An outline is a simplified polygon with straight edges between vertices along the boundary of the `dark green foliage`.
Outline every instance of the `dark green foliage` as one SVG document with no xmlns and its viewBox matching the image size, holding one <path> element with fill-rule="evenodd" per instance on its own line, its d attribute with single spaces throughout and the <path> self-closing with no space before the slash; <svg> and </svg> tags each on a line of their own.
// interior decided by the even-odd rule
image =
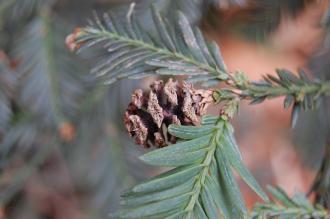
<svg viewBox="0 0 330 219">
<path fill-rule="evenodd" d="M 283 19 L 294 18 L 308 6 L 316 2 L 316 0 L 279 0 L 275 1 L 271 0 L 252 0 L 247 2 L 248 7 L 241 7 L 237 14 L 235 16 L 231 16 L 229 22 L 226 16 L 226 10 L 220 11 L 216 7 L 211 7 L 210 12 L 211 11 L 205 19 L 204 23 L 210 24 L 211 27 L 220 29 L 229 30 L 233 32 L 238 33 L 248 39 L 259 42 L 267 42 L 269 35 L 275 32 L 278 28 L 282 20 Z"/>
<path fill-rule="evenodd" d="M 163 9 L 164 13 L 171 23 L 175 23 L 176 20 L 174 16 L 176 12 L 173 8 L 182 11 L 186 15 L 188 19 L 191 24 L 197 24 L 201 23 L 204 19 L 206 17 L 211 13 L 212 9 L 226 9 L 232 7 L 246 6 L 248 1 L 246 0 L 193 0 L 189 1 L 181 0 L 170 0 L 168 1 L 164 1 L 164 5 Z M 210 19 L 206 22 L 212 22 Z"/>
<path fill-rule="evenodd" d="M 13 0 L 2 0 L 0 3 L 1 7 L 0 8 L 0 12 L 2 16 L 7 17 L 8 20 L 9 18 L 9 22 L 15 21 L 13 22 L 17 23 L 20 22 L 21 18 L 23 20 L 30 18 L 44 6 L 47 7 L 54 0 L 19 0 L 21 1 Z"/>
<path fill-rule="evenodd" d="M 241 25 L 243 26 L 242 30 L 247 33 L 249 37 L 253 39 L 264 40 L 268 34 L 273 33 L 278 27 L 280 23 L 283 18 L 283 15 L 290 17 L 296 17 L 298 13 L 302 11 L 309 3 L 316 2 L 312 0 L 280 0 L 276 1 L 268 0 L 254 0 L 255 2 L 256 8 L 250 12 L 248 16 L 246 25 Z"/>
<path fill-rule="evenodd" d="M 19 104 L 26 109 L 42 118 L 46 124 L 57 125 L 66 120 L 70 116 L 72 117 L 77 109 L 77 103 L 83 94 L 83 83 L 79 79 L 77 73 L 83 71 L 83 66 L 73 65 L 74 60 L 62 43 L 58 43 L 64 40 L 64 36 L 59 27 L 56 27 L 48 15 L 44 14 L 36 18 L 26 27 L 21 36 L 16 43 L 14 55 L 17 59 L 21 60 L 21 64 L 18 69 L 20 85 Z M 33 49 L 35 53 L 30 53 Z"/>
<path fill-rule="evenodd" d="M 78 45 L 82 44 L 82 49 L 101 44 L 108 51 L 107 56 L 101 59 L 92 70 L 98 77 L 102 76 L 106 82 L 110 84 L 119 79 L 126 78 L 141 78 L 155 74 L 164 75 L 189 75 L 189 79 L 194 82 L 205 82 L 206 85 L 229 78 L 225 72 L 225 66 L 223 62 L 216 43 L 209 44 L 205 42 L 204 38 L 199 29 L 191 27 L 186 17 L 181 13 L 177 13 L 178 25 L 168 25 L 165 19 L 155 10 L 153 10 L 153 18 L 157 31 L 157 38 L 141 28 L 138 22 L 134 17 L 133 11 L 130 11 L 126 24 L 120 24 L 110 16 L 105 15 L 102 23 L 98 18 L 94 25 L 82 29 L 77 40 Z"/>
<path fill-rule="evenodd" d="M 0 201 L 3 207 L 8 209 L 8 218 L 17 218 L 17 212 L 25 216 L 26 212 L 17 205 L 11 206 L 17 199 L 23 203 L 20 194 L 25 193 L 28 181 L 37 177 L 43 180 L 48 181 L 41 170 L 49 168 L 49 164 L 57 166 L 59 162 L 53 160 L 54 155 L 61 157 L 69 170 L 72 178 L 72 187 L 67 190 L 73 189 L 84 199 L 79 201 L 89 218 L 102 218 L 108 214 L 110 202 L 110 209 L 116 209 L 116 205 L 120 186 L 126 186 L 136 178 L 141 179 L 145 178 L 145 171 L 136 173 L 126 166 L 125 157 L 134 157 L 140 152 L 136 150 L 127 151 L 118 146 L 123 144 L 130 145 L 130 141 L 125 143 L 114 141 L 115 137 L 109 135 L 109 127 L 114 127 L 113 123 L 120 123 L 113 118 L 121 118 L 117 111 L 121 109 L 119 100 L 126 100 L 118 94 L 123 94 L 132 86 L 131 82 L 111 88 L 101 86 L 86 73 L 87 65 L 65 47 L 65 37 L 74 24 L 72 20 L 58 15 L 53 8 L 56 1 L 23 0 L 0 1 L 0 14 L 1 18 L 0 33 L 1 62 L 0 67 L 0 168 L 1 173 L 0 182 Z M 140 164 L 132 163 L 134 167 L 140 166 L 140 170 L 146 168 Z M 114 110 L 113 100 L 118 104 Z M 30 210 L 37 214 L 38 208 Z M 50 190 L 55 185 L 46 185 Z M 11 178 L 6 177 L 10 170 Z M 69 126 L 69 133 L 64 133 Z M 57 183 L 60 177 L 52 183 Z M 2 54 L 3 50 L 8 56 Z"/>
</svg>

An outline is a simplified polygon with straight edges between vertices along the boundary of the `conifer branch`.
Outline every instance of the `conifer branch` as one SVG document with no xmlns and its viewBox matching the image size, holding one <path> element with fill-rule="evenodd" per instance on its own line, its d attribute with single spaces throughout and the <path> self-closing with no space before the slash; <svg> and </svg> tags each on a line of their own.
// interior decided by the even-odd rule
<svg viewBox="0 0 330 219">
<path fill-rule="evenodd" d="M 326 219 L 330 218 L 327 210 L 320 206 L 313 206 L 305 196 L 301 193 L 297 193 L 291 198 L 279 187 L 274 188 L 272 187 L 267 188 L 272 195 L 274 201 L 261 204 L 256 204 L 253 209 L 253 210 L 250 214 L 250 219 L 257 219 L 280 218 L 286 218 L 309 219 Z"/>
<path fill-rule="evenodd" d="M 63 44 L 59 44 L 59 40 L 63 37 L 58 26 L 59 21 L 54 17 L 50 17 L 50 8 L 45 6 L 43 10 L 39 12 L 36 16 L 24 29 L 21 36 L 16 42 L 16 46 L 13 53 L 14 57 L 20 60 L 22 64 L 18 66 L 17 70 L 19 75 L 20 87 L 18 98 L 18 104 L 44 120 L 47 125 L 51 127 L 56 127 L 62 123 L 70 119 L 82 93 L 82 79 L 77 76 L 77 72 L 83 68 L 77 64 L 72 65 L 71 61 L 76 61 L 66 49 Z M 30 51 L 34 51 L 32 54 Z"/>
<path fill-rule="evenodd" d="M 111 16 L 105 15 L 103 20 L 96 18 L 96 23 L 83 29 L 78 29 L 67 38 L 67 44 L 71 49 L 80 51 L 98 45 L 108 50 L 108 54 L 98 62 L 92 70 L 98 77 L 105 77 L 105 81 L 110 84 L 119 79 L 126 78 L 131 78 L 135 79 L 157 74 L 160 75 L 184 75 L 188 76 L 187 81 L 191 83 L 201 83 L 205 86 L 209 86 L 216 85 L 222 82 L 230 86 L 230 90 L 242 99 L 249 99 L 254 104 L 263 102 L 266 98 L 272 98 L 280 96 L 286 96 L 284 107 L 287 108 L 294 104 L 296 108 L 313 109 L 315 106 L 319 97 L 330 95 L 330 81 L 318 81 L 309 79 L 301 69 L 298 76 L 284 69 L 277 69 L 277 77 L 270 75 L 264 76 L 264 80 L 257 82 L 249 81 L 244 72 L 238 72 L 232 73 L 227 71 L 219 49 L 214 42 L 210 44 L 206 42 L 198 28 L 192 27 L 182 13 L 178 14 L 178 23 L 173 27 L 168 24 L 166 19 L 162 17 L 156 9 L 153 9 L 153 19 L 156 27 L 157 37 L 148 32 L 143 30 L 136 19 L 134 18 L 134 14 L 130 13 L 126 23 L 118 24 Z M 179 34 L 174 31 L 180 31 Z"/>
<path fill-rule="evenodd" d="M 225 71 L 226 68 L 221 57 L 217 44 L 213 43 L 207 44 L 199 29 L 191 27 L 186 17 L 181 13 L 177 14 L 179 22 L 175 27 L 169 26 L 164 18 L 153 8 L 153 16 L 158 36 L 157 38 L 150 33 L 142 29 L 133 14 L 127 20 L 126 24 L 119 24 L 111 16 L 105 15 L 102 21 L 97 18 L 95 24 L 85 28 L 79 29 L 67 38 L 67 46 L 73 50 L 79 49 L 79 51 L 97 45 L 102 45 L 108 52 L 108 56 L 102 59 L 96 65 L 91 71 L 97 75 L 105 77 L 106 83 L 110 84 L 119 79 L 126 78 L 141 78 L 147 76 L 156 74 L 163 75 L 189 75 L 189 80 L 196 82 L 205 82 L 205 85 L 220 81 L 226 80 L 228 77 Z"/>
<path fill-rule="evenodd" d="M 178 23 L 173 27 L 154 9 L 152 10 L 156 36 L 149 32 L 143 30 L 134 16 L 133 5 L 130 9 L 125 23 L 119 23 L 112 16 L 104 15 L 102 20 L 96 17 L 96 22 L 87 27 L 79 29 L 67 37 L 66 43 L 70 49 L 80 51 L 91 48 L 102 48 L 107 51 L 106 55 L 101 57 L 91 72 L 98 77 L 102 77 L 108 85 L 122 78 L 137 79 L 152 75 L 186 75 L 190 83 L 201 83 L 206 86 L 218 85 L 225 82 L 229 87 L 212 92 L 215 102 L 226 103 L 220 112 L 221 118 L 212 118 L 210 122 L 204 122 L 211 117 L 205 117 L 201 127 L 180 126 L 170 125 L 169 130 L 170 134 L 183 140 L 177 144 L 148 153 L 140 159 L 151 165 L 175 167 L 174 169 L 134 187 L 123 195 L 123 209 L 113 216 L 117 218 L 189 218 L 193 216 L 200 218 L 244 218 L 247 213 L 231 171 L 232 166 L 251 188 L 267 201 L 267 198 L 243 164 L 236 144 L 229 127 L 227 119 L 233 117 L 238 109 L 240 100 L 247 99 L 254 103 L 260 103 L 267 99 L 282 96 L 286 96 L 284 103 L 285 108 L 293 106 L 293 125 L 300 108 L 313 109 L 321 97 L 330 95 L 330 85 L 329 81 L 320 82 L 316 80 L 312 81 L 300 70 L 299 77 L 286 70 L 277 70 L 277 77 L 270 75 L 266 75 L 263 81 L 255 82 L 249 81 L 244 73 L 240 72 L 232 73 L 227 71 L 220 51 L 215 44 L 208 44 L 199 30 L 191 26 L 186 18 L 182 13 L 178 13 Z M 142 102 L 135 105 L 129 117 L 128 123 L 130 135 L 140 129 L 140 143 L 145 145 L 149 137 L 157 140 L 156 136 L 150 135 L 147 125 L 138 120 L 139 115 L 134 114 L 136 107 L 143 110 Z M 267 202 L 263 207 L 269 210 L 267 217 L 277 216 L 282 213 L 305 215 L 312 212 L 301 210 L 300 206 L 292 208 L 277 208 Z M 156 90 L 151 93 L 149 97 L 155 96 L 153 101 L 144 105 L 154 104 L 151 110 L 154 115 L 152 119 L 156 120 L 156 127 L 161 128 L 158 117 L 163 115 L 162 107 L 158 103 L 165 96 L 156 94 Z M 142 92 L 137 97 L 144 99 Z M 211 192 L 216 191 L 217 195 Z"/>
<path fill-rule="evenodd" d="M 45 116 L 44 118 L 52 123 L 58 123 L 62 116 L 59 107 L 59 91 L 57 85 L 58 81 L 57 72 L 54 61 L 52 35 L 48 14 L 44 11 L 40 16 L 36 17 L 26 29 L 23 34 L 22 38 L 18 39 L 15 56 L 21 59 L 24 65 L 19 66 L 18 71 L 22 85 L 21 98 L 20 103 L 36 114 Z M 41 84 L 35 89 L 29 86 L 30 80 Z M 28 51 L 32 51 L 36 49 L 36 52 L 32 54 Z"/>
<path fill-rule="evenodd" d="M 230 88 L 223 89 L 216 91 L 214 97 L 217 103 L 221 101 L 236 98 L 250 100 L 252 104 L 259 104 L 267 99 L 271 99 L 276 97 L 285 96 L 284 103 L 284 108 L 288 108 L 293 105 L 291 125 L 294 126 L 297 120 L 297 117 L 301 109 L 308 110 L 312 110 L 316 108 L 321 98 L 330 95 L 330 81 L 320 81 L 316 79 L 312 80 L 305 74 L 303 70 L 299 70 L 299 77 L 287 70 L 283 69 L 277 69 L 277 77 L 270 75 L 266 75 L 262 81 L 256 82 L 249 81 L 245 74 L 242 72 L 237 72 L 234 74 L 230 74 L 230 79 L 227 84 L 230 84 Z"/>
<path fill-rule="evenodd" d="M 141 159 L 148 164 L 153 165 L 167 167 L 174 167 L 174 169 L 155 177 L 150 180 L 136 186 L 123 194 L 122 208 L 118 213 L 114 214 L 114 218 L 192 218 L 193 216 L 199 218 L 244 218 L 247 212 L 233 174 L 231 168 L 233 168 L 250 187 L 262 198 L 267 202 L 268 199 L 250 173 L 244 166 L 236 144 L 233 138 L 232 128 L 228 122 L 222 118 L 210 116 L 203 117 L 201 126 L 186 126 L 170 125 L 169 132 L 173 135 L 184 140 L 176 144 L 160 149 L 151 152 L 142 156 Z"/>
<path fill-rule="evenodd" d="M 330 81 L 319 81 L 315 80 L 313 81 L 307 77 L 307 76 L 301 69 L 299 72 L 299 77 L 287 70 L 283 69 L 278 69 L 277 72 L 278 78 L 271 75 L 265 76 L 263 81 L 259 82 L 251 82 L 247 81 L 236 83 L 236 88 L 241 90 L 240 96 L 245 99 L 251 99 L 254 103 L 258 102 L 259 103 L 263 100 L 267 98 L 272 98 L 282 96 L 286 96 L 287 98 L 285 105 L 285 108 L 289 107 L 293 102 L 305 102 L 304 104 L 306 105 L 305 109 L 312 109 L 314 106 L 314 102 L 318 97 L 330 95 Z"/>
</svg>

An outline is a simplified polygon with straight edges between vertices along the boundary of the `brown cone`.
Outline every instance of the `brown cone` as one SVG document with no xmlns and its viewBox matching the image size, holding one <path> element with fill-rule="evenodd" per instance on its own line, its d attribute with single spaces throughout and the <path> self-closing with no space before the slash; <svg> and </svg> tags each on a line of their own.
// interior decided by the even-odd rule
<svg viewBox="0 0 330 219">
<path fill-rule="evenodd" d="M 167 129 L 170 124 L 187 125 L 198 125 L 200 116 L 204 114 L 207 107 L 214 101 L 212 96 L 213 92 L 209 90 L 195 90 L 192 85 L 187 83 L 180 84 L 170 78 L 164 85 L 162 80 L 155 81 L 151 84 L 149 92 L 144 92 L 140 89 L 135 90 L 132 96 L 132 100 L 126 111 L 124 120 L 126 128 L 130 135 L 130 136 L 134 137 L 137 144 L 147 147 L 163 147 L 171 143 L 176 143 L 176 138 L 168 133 Z"/>
</svg>

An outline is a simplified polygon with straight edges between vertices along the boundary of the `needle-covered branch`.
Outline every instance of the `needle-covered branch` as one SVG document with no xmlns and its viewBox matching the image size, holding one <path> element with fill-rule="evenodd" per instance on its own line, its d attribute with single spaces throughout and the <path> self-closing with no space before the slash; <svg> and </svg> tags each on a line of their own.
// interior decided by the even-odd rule
<svg viewBox="0 0 330 219">
<path fill-rule="evenodd" d="M 327 210 L 320 206 L 316 206 L 312 205 L 308 199 L 301 193 L 297 193 L 291 198 L 279 187 L 273 188 L 275 187 L 269 187 L 268 189 L 271 194 L 274 201 L 269 202 L 261 204 L 256 204 L 253 209 L 250 215 L 250 219 L 273 219 L 271 218 L 278 219 L 276 218 L 283 219 L 295 218 L 300 219 L 328 219 L 329 215 Z"/>
<path fill-rule="evenodd" d="M 214 219 L 223 218 L 229 219 L 234 218 L 244 218 L 247 214 L 247 212 L 234 176 L 232 170 L 233 168 L 238 174 L 263 200 L 268 201 L 267 197 L 253 177 L 243 164 L 241 156 L 233 136 L 233 129 L 227 121 L 221 118 L 212 116 L 203 116 L 200 126 L 188 126 L 170 125 L 169 130 L 170 134 L 182 140 L 173 145 L 156 150 L 142 156 L 141 159 L 145 162 L 151 165 L 166 167 L 174 167 L 174 169 L 153 178 L 134 187 L 123 194 L 122 208 L 117 214 L 113 215 L 116 218 L 194 218 L 210 218 Z"/>
<path fill-rule="evenodd" d="M 110 84 L 119 79 L 126 78 L 140 78 L 151 75 L 188 75 L 190 80 L 197 82 L 205 82 L 207 86 L 227 79 L 226 68 L 216 43 L 207 43 L 199 29 L 191 26 L 183 13 L 179 12 L 177 14 L 178 23 L 174 25 L 169 25 L 166 19 L 162 17 L 155 8 L 152 12 L 155 28 L 154 32 L 145 31 L 134 16 L 133 11 L 129 11 L 126 22 L 119 22 L 110 15 L 104 15 L 102 20 L 96 18 L 96 22 L 87 27 L 76 30 L 73 34 L 68 36 L 67 41 L 67 46 L 73 50 L 79 49 L 80 50 L 96 46 L 100 46 L 107 51 L 106 57 L 100 57 L 100 59 L 92 70 L 97 76 L 101 76 L 105 78 L 106 82 Z"/>
<path fill-rule="evenodd" d="M 313 109 L 321 98 L 330 94 L 330 82 L 311 80 L 300 70 L 299 77 L 286 70 L 277 70 L 277 77 L 268 74 L 261 82 L 250 82 L 243 72 L 232 73 L 227 70 L 219 49 L 215 43 L 207 43 L 199 29 L 191 26 L 183 13 L 177 13 L 177 23 L 171 24 L 156 10 L 152 8 L 152 17 L 155 31 L 145 31 L 134 16 L 134 3 L 130 8 L 125 22 L 119 22 L 110 15 L 104 15 L 101 21 L 97 16 L 95 22 L 84 28 L 79 28 L 72 34 L 67 37 L 66 43 L 71 50 L 78 51 L 94 48 L 104 50 L 103 55 L 97 58 L 95 66 L 91 72 L 98 77 L 102 77 L 108 85 L 122 78 L 136 79 L 156 75 L 185 75 L 190 83 L 200 83 L 205 86 L 217 86 L 221 83 L 226 84 L 226 88 L 209 90 L 211 94 L 206 97 L 215 103 L 221 103 L 220 117 L 203 117 L 201 124 L 195 123 L 187 110 L 186 103 L 190 103 L 190 108 L 197 116 L 198 103 L 203 102 L 201 96 L 197 95 L 169 82 L 164 85 L 156 81 L 149 92 L 135 91 L 132 96 L 132 101 L 125 115 L 125 124 L 129 133 L 139 145 L 162 147 L 145 155 L 140 158 L 148 164 L 175 168 L 134 187 L 123 195 L 122 209 L 114 216 L 119 218 L 246 218 L 247 213 L 232 172 L 233 168 L 251 188 L 266 201 L 267 198 L 244 165 L 234 139 L 232 129 L 228 122 L 238 110 L 240 100 L 248 99 L 253 103 L 260 103 L 267 99 L 282 96 L 286 97 L 284 104 L 286 108 L 293 105 L 293 120 L 295 121 L 300 108 Z M 285 206 L 277 211 L 268 202 L 263 206 L 276 216 L 285 213 Z M 301 216 L 300 212 L 294 208 L 289 210 Z"/>
<path fill-rule="evenodd" d="M 311 80 L 301 69 L 298 76 L 287 70 L 281 69 L 277 69 L 277 76 L 269 75 L 264 76 L 263 80 L 256 82 L 249 81 L 245 74 L 242 72 L 238 72 L 230 75 L 230 79 L 228 83 L 231 87 L 215 91 L 214 96 L 216 102 L 238 98 L 244 100 L 250 100 L 252 105 L 261 103 L 265 100 L 283 96 L 285 97 L 284 104 L 284 108 L 288 108 L 293 105 L 292 123 L 294 126 L 297 116 L 297 115 L 301 108 L 305 110 L 311 110 L 317 107 L 318 104 L 322 97 L 330 95 L 330 81 Z"/>
<path fill-rule="evenodd" d="M 178 22 L 171 25 L 154 7 L 152 11 L 155 32 L 144 31 L 134 14 L 133 7 L 130 7 L 126 22 L 119 22 L 110 15 L 104 15 L 102 19 L 96 18 L 96 22 L 84 28 L 80 28 L 67 37 L 67 44 L 70 49 L 79 51 L 96 47 L 106 50 L 105 55 L 99 58 L 92 71 L 97 77 L 103 77 L 106 83 L 112 83 L 119 79 L 128 78 L 135 79 L 155 75 L 183 75 L 188 76 L 187 81 L 191 83 L 200 83 L 205 86 L 217 85 L 222 82 L 228 85 L 230 90 L 242 99 L 248 99 L 254 104 L 262 102 L 266 99 L 282 96 L 286 97 L 284 103 L 285 109 L 294 104 L 294 112 L 298 112 L 300 108 L 307 109 L 313 109 L 320 97 L 330 95 L 330 81 L 310 80 L 301 69 L 298 76 L 284 69 L 277 69 L 277 76 L 269 75 L 264 76 L 263 80 L 258 82 L 249 81 L 243 72 L 228 73 L 220 51 L 214 42 L 208 43 L 204 38 L 200 30 L 196 27 L 191 26 L 183 13 L 178 13 Z"/>
</svg>

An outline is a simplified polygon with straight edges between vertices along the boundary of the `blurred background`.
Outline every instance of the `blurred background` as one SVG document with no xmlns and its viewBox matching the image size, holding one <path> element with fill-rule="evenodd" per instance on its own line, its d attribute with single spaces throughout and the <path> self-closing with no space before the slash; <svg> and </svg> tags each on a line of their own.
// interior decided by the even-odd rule
<svg viewBox="0 0 330 219">
<path fill-rule="evenodd" d="M 146 151 L 135 145 L 124 130 L 122 118 L 132 92 L 137 87 L 147 88 L 153 77 L 140 81 L 124 80 L 110 86 L 103 85 L 101 81 L 89 74 L 89 69 L 105 51 L 99 50 L 88 51 L 78 55 L 71 53 L 65 46 L 65 38 L 77 27 L 87 25 L 93 14 L 114 13 L 116 19 L 124 19 L 130 0 L 0 0 L 0 189 L 0 219 L 75 219 L 104 218 L 119 207 L 119 192 L 161 171 L 144 165 L 137 157 Z M 299 67 L 309 72 L 311 78 L 330 79 L 330 52 L 328 30 L 330 23 L 329 1 L 313 0 L 144 0 L 136 1 L 136 14 L 143 27 L 152 31 L 149 7 L 152 2 L 169 20 L 177 9 L 183 11 L 192 23 L 200 26 L 207 37 L 219 44 L 229 71 L 243 70 L 251 80 L 259 80 L 264 73 L 275 74 L 275 68 L 286 68 L 296 73 Z M 239 114 L 233 122 L 236 129 L 235 135 L 241 148 L 244 160 L 262 186 L 270 184 L 282 186 L 290 195 L 296 190 L 304 192 L 308 191 L 320 166 L 329 134 L 329 100 L 323 99 L 317 111 L 302 113 L 294 130 L 290 128 L 290 110 L 283 110 L 283 99 L 279 98 L 257 106 L 243 102 Z M 249 207 L 259 199 L 241 182 L 242 189 Z M 210 113 L 217 113 L 217 109 L 211 109 Z"/>
</svg>

